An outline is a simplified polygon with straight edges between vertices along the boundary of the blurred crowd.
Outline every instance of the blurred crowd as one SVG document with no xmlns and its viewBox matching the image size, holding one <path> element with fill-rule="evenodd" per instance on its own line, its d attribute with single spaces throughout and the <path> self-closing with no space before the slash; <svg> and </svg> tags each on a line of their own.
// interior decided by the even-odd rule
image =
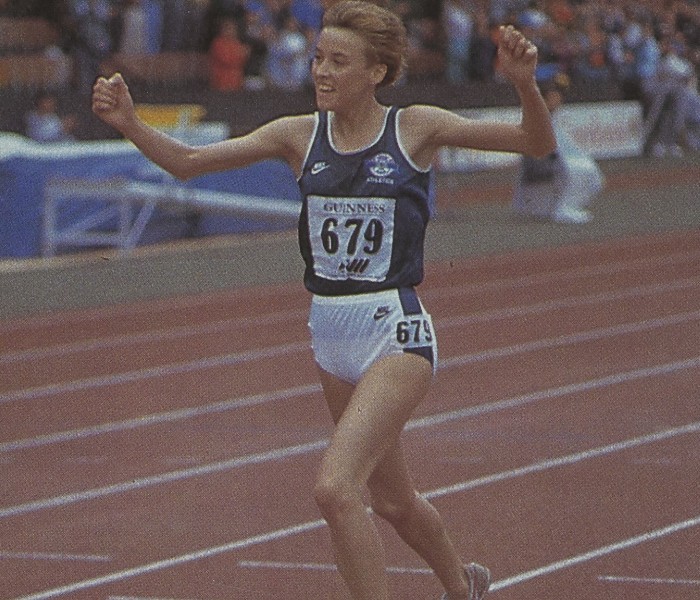
<svg viewBox="0 0 700 600">
<path fill-rule="evenodd" d="M 395 0 L 389 2 L 405 19 L 411 37 L 410 75 L 443 75 L 453 82 L 494 77 L 494 32 L 497 24 L 514 23 L 536 42 L 540 50 L 540 78 L 563 72 L 574 78 L 593 80 L 615 78 L 624 83 L 627 94 L 635 95 L 669 55 L 694 71 L 700 63 L 700 8 L 697 0 L 441 0 L 437 1 Z M 145 54 L 172 51 L 211 52 L 213 65 L 243 71 L 242 87 L 249 77 L 263 77 L 266 84 L 285 87 L 297 87 L 308 83 L 308 62 L 322 14 L 321 0 L 53 0 L 0 0 L 0 13 L 21 16 L 41 16 L 56 24 L 61 34 L 61 47 L 65 52 L 101 62 L 112 53 Z M 232 86 L 232 80 L 222 84 Z"/>
<path fill-rule="evenodd" d="M 0 0 L 0 15 L 20 17 L 41 17 L 55 24 L 60 36 L 57 49 L 71 59 L 74 67 L 74 84 L 81 89 L 89 89 L 96 75 L 109 66 L 111 56 L 118 55 L 143 56 L 171 52 L 196 52 L 209 54 L 212 88 L 234 91 L 249 86 L 271 85 L 296 88 L 306 84 L 308 77 L 308 62 L 315 33 L 319 29 L 322 10 L 319 0 Z"/>
<path fill-rule="evenodd" d="M 455 84 L 497 78 L 495 36 L 497 25 L 512 22 L 537 44 L 541 56 L 537 75 L 542 82 L 561 77 L 594 85 L 603 81 L 618 84 L 625 98 L 641 100 L 647 117 L 649 152 L 673 151 L 681 134 L 686 144 L 700 145 L 697 73 L 700 66 L 700 3 L 693 0 L 387 0 L 406 20 L 410 44 L 407 78 L 440 77 Z M 42 17 L 55 24 L 60 34 L 59 47 L 52 50 L 70 57 L 74 70 L 73 80 L 78 88 L 89 89 L 94 78 L 115 54 L 140 56 L 168 52 L 198 52 L 207 56 L 210 88 L 230 92 L 271 87 L 294 90 L 310 86 L 308 67 L 322 15 L 322 0 L 0 0 L 0 15 Z"/>
</svg>

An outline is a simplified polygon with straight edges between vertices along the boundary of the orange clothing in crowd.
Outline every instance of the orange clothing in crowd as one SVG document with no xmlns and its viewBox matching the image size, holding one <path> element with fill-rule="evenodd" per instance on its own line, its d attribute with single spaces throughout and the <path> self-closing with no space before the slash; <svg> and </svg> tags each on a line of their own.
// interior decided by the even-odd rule
<svg viewBox="0 0 700 600">
<path fill-rule="evenodd" d="M 220 91 L 235 91 L 241 89 L 243 85 L 245 68 L 249 55 L 249 47 L 238 40 L 227 36 L 219 36 L 213 40 L 209 52 L 210 85 L 212 89 Z"/>
</svg>

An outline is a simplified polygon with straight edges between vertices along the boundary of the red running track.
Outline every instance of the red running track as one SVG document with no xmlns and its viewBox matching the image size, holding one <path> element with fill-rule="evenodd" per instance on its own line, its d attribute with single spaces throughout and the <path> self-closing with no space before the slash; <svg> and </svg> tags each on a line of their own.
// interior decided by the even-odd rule
<svg viewBox="0 0 700 600">
<path fill-rule="evenodd" d="M 316 466 L 330 430 L 309 349 L 305 322 L 308 297 L 300 287 L 280 285 L 0 322 L 0 461 L 3 485 L 0 494 L 0 597 L 4 599 L 217 600 L 232 599 L 347 598 L 331 564 L 328 537 L 310 493 Z M 441 511 L 466 559 L 484 561 L 494 572 L 493 598 L 687 600 L 700 596 L 700 469 L 700 231 L 688 231 L 433 264 L 420 292 L 439 333 L 441 366 L 430 395 L 408 426 L 404 439 L 418 486 Z M 435 599 L 442 593 L 436 580 L 382 523 L 396 598 Z"/>
</svg>

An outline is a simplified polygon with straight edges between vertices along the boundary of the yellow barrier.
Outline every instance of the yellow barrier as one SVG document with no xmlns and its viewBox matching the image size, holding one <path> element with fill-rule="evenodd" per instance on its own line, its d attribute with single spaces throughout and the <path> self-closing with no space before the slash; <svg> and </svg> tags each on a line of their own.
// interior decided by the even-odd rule
<svg viewBox="0 0 700 600">
<path fill-rule="evenodd" d="M 138 104 L 134 107 L 139 118 L 148 124 L 154 127 L 163 129 L 182 128 L 187 128 L 196 126 L 207 113 L 203 106 L 196 104 Z"/>
</svg>

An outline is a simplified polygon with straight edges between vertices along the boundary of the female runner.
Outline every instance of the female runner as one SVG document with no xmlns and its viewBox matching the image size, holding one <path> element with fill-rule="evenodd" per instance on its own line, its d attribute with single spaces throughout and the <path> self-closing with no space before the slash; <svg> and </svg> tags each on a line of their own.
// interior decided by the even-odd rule
<svg viewBox="0 0 700 600">
<path fill-rule="evenodd" d="M 306 265 L 304 283 L 312 295 L 309 323 L 313 350 L 328 407 L 336 426 L 329 446 L 321 462 L 313 495 L 330 529 L 337 565 L 354 600 L 389 600 L 389 589 L 380 537 L 363 503 L 363 487 L 369 486 L 373 511 L 391 523 L 403 540 L 429 564 L 445 588 L 445 600 L 480 600 L 490 586 L 489 570 L 475 563 L 463 564 L 436 510 L 416 492 L 404 460 L 400 435 L 413 410 L 425 396 L 436 366 L 437 348 L 432 322 L 413 289 L 423 278 L 423 240 L 430 213 L 431 164 L 441 146 L 515 152 L 545 157 L 556 147 L 549 114 L 535 81 L 536 47 L 510 26 L 499 29 L 498 60 L 501 73 L 515 86 L 522 105 L 520 125 L 469 120 L 432 105 L 414 105 L 401 109 L 382 105 L 375 96 L 377 88 L 394 83 L 400 75 L 406 49 L 406 32 L 400 19 L 388 10 L 364 1 L 340 1 L 326 11 L 312 67 L 318 113 L 278 118 L 243 136 L 200 147 L 189 146 L 151 128 L 137 118 L 127 86 L 119 74 L 96 81 L 93 94 L 93 112 L 135 144 L 145 156 L 183 180 L 209 172 L 241 167 L 266 159 L 284 159 L 296 173 L 304 201 L 298 227 L 300 248 Z"/>
</svg>

